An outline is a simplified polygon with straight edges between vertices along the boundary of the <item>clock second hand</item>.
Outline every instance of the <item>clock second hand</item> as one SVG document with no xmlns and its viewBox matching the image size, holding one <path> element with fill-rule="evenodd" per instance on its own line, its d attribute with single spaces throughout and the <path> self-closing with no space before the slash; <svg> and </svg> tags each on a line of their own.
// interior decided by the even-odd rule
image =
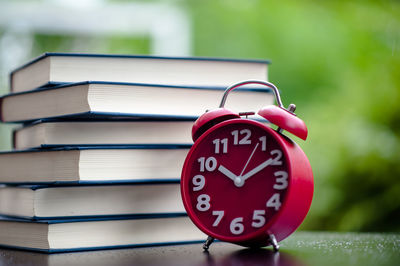
<svg viewBox="0 0 400 266">
<path fill-rule="evenodd" d="M 245 179 L 242 178 L 242 176 L 249 163 L 255 152 L 259 144 L 260 143 L 257 143 L 254 148 L 244 167 L 239 176 L 240 179 L 244 179 L 242 181 L 242 183 Z"/>
</svg>

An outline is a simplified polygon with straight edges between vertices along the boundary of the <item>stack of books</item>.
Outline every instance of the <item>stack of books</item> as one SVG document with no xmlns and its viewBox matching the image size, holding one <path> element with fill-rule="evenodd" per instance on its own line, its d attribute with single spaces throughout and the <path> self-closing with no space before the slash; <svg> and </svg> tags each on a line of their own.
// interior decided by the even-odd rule
<svg viewBox="0 0 400 266">
<path fill-rule="evenodd" d="M 179 185 L 181 170 L 186 155 L 192 144 L 191 129 L 194 120 L 208 109 L 216 108 L 226 87 L 236 82 L 247 79 L 267 80 L 268 61 L 203 58 L 182 58 L 137 56 L 74 54 L 46 53 L 12 72 L 10 76 L 10 93 L 0 99 L 0 117 L 2 122 L 21 123 L 20 127 L 14 131 L 13 140 L 14 150 L 0 152 L 0 246 L 47 252 L 55 252 L 197 242 L 207 238 L 190 221 L 185 212 L 180 196 Z M 236 111 L 255 111 L 273 102 L 273 96 L 268 89 L 252 87 L 241 89 L 229 96 L 226 107 Z"/>
</svg>

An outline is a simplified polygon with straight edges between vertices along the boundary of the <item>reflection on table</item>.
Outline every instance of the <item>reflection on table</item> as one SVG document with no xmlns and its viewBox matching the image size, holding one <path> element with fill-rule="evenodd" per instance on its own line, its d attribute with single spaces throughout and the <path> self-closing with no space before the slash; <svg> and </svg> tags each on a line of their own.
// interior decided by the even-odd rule
<svg viewBox="0 0 400 266">
<path fill-rule="evenodd" d="M 53 254 L 46 254 L 8 249 L 0 249 L 0 265 L 45 265 L 53 266 L 66 265 L 94 265 L 98 266 L 105 265 L 150 265 L 177 266 L 181 265 L 210 266 L 219 265 L 228 266 L 268 265 L 272 266 L 341 265 L 399 265 L 400 259 L 400 234 L 335 233 L 324 233 L 298 232 L 280 243 L 281 248 L 280 252 L 273 252 L 271 248 L 249 249 L 227 243 L 217 242 L 212 244 L 208 252 L 204 252 L 201 244 L 165 246 L 81 252 Z"/>
</svg>

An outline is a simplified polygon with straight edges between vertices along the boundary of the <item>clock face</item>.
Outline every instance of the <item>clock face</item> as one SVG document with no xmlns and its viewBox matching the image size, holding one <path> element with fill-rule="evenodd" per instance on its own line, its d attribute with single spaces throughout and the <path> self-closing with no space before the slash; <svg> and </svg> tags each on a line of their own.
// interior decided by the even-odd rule
<svg viewBox="0 0 400 266">
<path fill-rule="evenodd" d="M 190 151 L 185 163 L 182 180 L 182 192 L 185 205 L 188 212 L 195 224 L 209 235 L 225 241 L 246 240 L 266 231 L 268 224 L 279 211 L 284 201 L 289 184 L 288 164 L 285 151 L 276 137 L 273 130 L 257 122 L 241 119 L 233 119 L 219 124 L 199 138 Z"/>
</svg>

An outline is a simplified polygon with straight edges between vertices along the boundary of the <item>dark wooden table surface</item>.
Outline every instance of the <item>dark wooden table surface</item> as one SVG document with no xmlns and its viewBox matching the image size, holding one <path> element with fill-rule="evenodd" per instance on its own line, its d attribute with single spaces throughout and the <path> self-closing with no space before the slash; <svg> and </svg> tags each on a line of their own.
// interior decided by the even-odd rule
<svg viewBox="0 0 400 266">
<path fill-rule="evenodd" d="M 103 265 L 193 265 L 197 266 L 206 265 L 230 265 L 234 266 L 271 265 L 301 266 L 312 265 L 337 265 L 341 266 L 348 265 L 400 265 L 400 234 L 335 233 L 315 232 L 298 232 L 280 243 L 281 251 L 275 254 L 270 248 L 266 248 L 253 250 L 226 243 L 217 242 L 212 245 L 208 253 L 203 252 L 201 244 L 153 247 L 97 251 L 54 254 L 49 255 L 8 249 L 0 249 L 0 265 Z"/>
</svg>

